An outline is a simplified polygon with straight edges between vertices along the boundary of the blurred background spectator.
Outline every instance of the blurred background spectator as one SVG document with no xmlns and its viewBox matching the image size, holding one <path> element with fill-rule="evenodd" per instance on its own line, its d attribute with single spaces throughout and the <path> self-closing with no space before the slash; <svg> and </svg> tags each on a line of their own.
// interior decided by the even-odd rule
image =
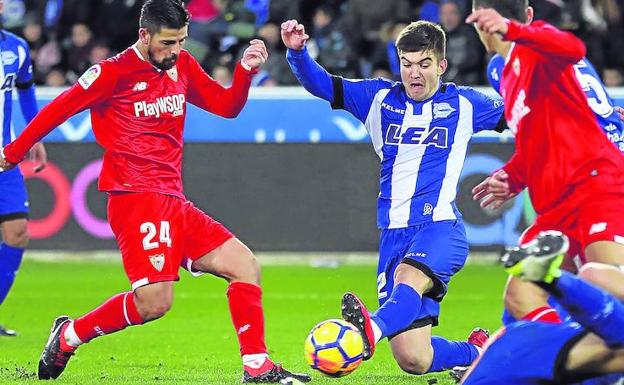
<svg viewBox="0 0 624 385">
<path fill-rule="evenodd" d="M 236 60 L 250 39 L 257 37 L 265 41 L 271 54 L 268 63 L 254 81 L 255 86 L 296 85 L 285 59 L 285 50 L 280 39 L 279 26 L 285 19 L 294 18 L 304 22 L 311 37 L 308 47 L 312 55 L 332 73 L 351 78 L 377 76 L 392 79 L 399 79 L 399 63 L 394 42 L 399 31 L 409 22 L 422 19 L 440 23 L 447 33 L 447 58 L 450 64 L 443 80 L 469 85 L 484 85 L 484 69 L 489 57 L 483 50 L 472 27 L 465 24 L 464 19 L 470 9 L 471 0 L 314 0 L 184 0 L 192 15 L 186 47 L 210 74 L 222 84 L 229 84 Z M 143 0 L 5 0 L 3 27 L 24 37 L 31 47 L 37 83 L 58 86 L 72 84 L 87 67 L 125 49 L 136 40 L 138 19 Z M 586 41 L 589 58 L 610 86 L 622 86 L 624 70 L 624 0 L 531 0 L 537 17 L 573 32 Z"/>
</svg>

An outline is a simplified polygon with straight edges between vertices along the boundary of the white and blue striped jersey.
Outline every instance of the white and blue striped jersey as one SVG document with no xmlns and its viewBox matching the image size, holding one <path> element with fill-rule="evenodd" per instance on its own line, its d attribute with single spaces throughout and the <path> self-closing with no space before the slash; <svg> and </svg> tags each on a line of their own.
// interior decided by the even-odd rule
<svg viewBox="0 0 624 385">
<path fill-rule="evenodd" d="M 624 152 L 624 124 L 620 119 L 614 108 L 615 103 L 608 93 L 603 83 L 592 64 L 585 58 L 584 58 L 574 65 L 576 77 L 586 96 L 588 103 L 594 114 L 600 126 L 612 143 L 622 152 Z M 505 60 L 502 56 L 497 54 L 492 57 L 488 65 L 487 73 L 488 79 L 492 87 L 498 92 Z"/>
<path fill-rule="evenodd" d="M 415 101 L 409 98 L 402 84 L 381 79 L 353 80 L 332 76 L 312 59 L 305 48 L 298 51 L 288 49 L 287 59 L 296 77 L 309 92 L 331 102 L 333 107 L 347 110 L 364 124 L 371 138 L 374 149 L 381 161 L 380 190 L 378 201 L 377 224 L 380 229 L 403 228 L 431 221 L 453 220 L 461 217 L 455 203 L 460 175 L 463 167 L 469 143 L 473 133 L 488 129 L 501 131 L 506 127 L 503 116 L 503 99 L 490 97 L 471 88 L 457 86 L 451 83 L 441 83 L 433 97 L 423 101 Z"/>
<path fill-rule="evenodd" d="M 0 147 L 4 147 L 14 139 L 15 135 L 12 128 L 11 117 L 13 106 L 13 88 L 20 90 L 20 102 L 23 114 L 27 122 L 31 120 L 37 113 L 37 109 L 34 96 L 33 77 L 32 65 L 28 45 L 24 40 L 9 32 L 0 29 L 0 57 L 1 61 L 0 70 L 0 120 L 2 123 L 2 131 Z"/>
<path fill-rule="evenodd" d="M 460 175 L 463 167 L 469 143 L 473 134 L 481 130 L 498 128 L 503 112 L 503 103 L 501 99 L 493 98 L 467 87 L 458 87 L 451 83 L 443 83 L 432 97 L 423 101 L 415 101 L 408 97 L 402 84 L 381 79 L 365 80 L 349 80 L 337 78 L 343 87 L 342 104 L 338 92 L 334 94 L 333 106 L 343 108 L 363 122 L 371 138 L 374 149 L 381 161 L 380 180 L 380 192 L 378 200 L 378 226 L 383 229 L 390 228 L 402 228 L 429 221 L 453 220 L 461 217 L 455 203 Z"/>
</svg>

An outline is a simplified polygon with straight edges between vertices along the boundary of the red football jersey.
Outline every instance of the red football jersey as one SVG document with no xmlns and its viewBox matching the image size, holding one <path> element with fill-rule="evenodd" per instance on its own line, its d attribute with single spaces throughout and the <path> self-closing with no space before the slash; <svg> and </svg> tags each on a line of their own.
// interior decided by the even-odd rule
<svg viewBox="0 0 624 385">
<path fill-rule="evenodd" d="M 183 197 L 182 170 L 183 129 L 187 102 L 218 115 L 229 118 L 236 117 L 245 104 L 254 71 L 247 71 L 238 63 L 234 73 L 232 86 L 226 89 L 207 75 L 193 57 L 186 51 L 182 50 L 175 66 L 167 71 L 159 70 L 144 59 L 136 47 L 132 46 L 120 54 L 91 67 L 75 84 L 52 101 L 34 118 L 19 137 L 3 150 L 8 162 L 16 163 L 22 160 L 33 144 L 71 116 L 90 107 L 92 124 L 96 140 L 105 150 L 102 169 L 99 180 L 99 189 L 105 191 L 149 191 Z"/>
<path fill-rule="evenodd" d="M 601 130 L 571 67 L 585 56 L 585 46 L 577 37 L 540 21 L 527 25 L 511 21 L 505 39 L 514 42 L 506 60 L 501 83 L 501 91 L 505 104 L 505 117 L 515 136 L 516 150 L 511 160 L 503 167 L 510 177 L 511 188 L 516 192 L 527 186 L 536 212 L 541 214 L 559 204 L 565 195 L 575 186 L 591 178 L 601 181 L 612 190 L 622 191 L 624 172 L 624 158 Z"/>
</svg>

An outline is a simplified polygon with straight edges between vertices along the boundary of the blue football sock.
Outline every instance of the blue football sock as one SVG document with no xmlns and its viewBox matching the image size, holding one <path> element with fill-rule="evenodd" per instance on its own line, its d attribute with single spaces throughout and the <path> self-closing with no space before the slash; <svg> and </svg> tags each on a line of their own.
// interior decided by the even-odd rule
<svg viewBox="0 0 624 385">
<path fill-rule="evenodd" d="M 471 343 L 464 341 L 450 341 L 438 336 L 433 336 L 431 341 L 433 349 L 433 360 L 428 372 L 438 372 L 450 369 L 456 366 L 469 366 L 478 357 L 479 353 L 476 347 Z"/>
<path fill-rule="evenodd" d="M 20 265 L 24 251 L 24 249 L 10 246 L 4 243 L 0 244 L 0 305 L 4 301 L 15 279 L 15 277 Z"/>
<path fill-rule="evenodd" d="M 382 334 L 381 338 L 387 337 L 393 335 L 402 331 L 409 327 L 419 314 L 422 302 L 420 294 L 409 285 L 400 283 L 395 286 L 389 298 L 371 317 L 374 322 L 378 325 L 381 330 Z"/>
<path fill-rule="evenodd" d="M 603 339 L 609 347 L 624 347 L 624 334 L 622 330 L 624 326 L 624 305 L 617 299 L 605 291 L 567 272 L 562 272 L 562 276 L 555 280 L 552 285 L 545 286 L 557 300 L 569 313 L 574 320 Z"/>
</svg>

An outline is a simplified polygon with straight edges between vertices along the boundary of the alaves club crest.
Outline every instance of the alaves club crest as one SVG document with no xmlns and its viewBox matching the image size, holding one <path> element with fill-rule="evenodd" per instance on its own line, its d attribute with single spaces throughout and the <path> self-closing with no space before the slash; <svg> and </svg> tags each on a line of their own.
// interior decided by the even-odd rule
<svg viewBox="0 0 624 385">
<path fill-rule="evenodd" d="M 155 255 L 149 256 L 150 261 L 154 268 L 160 272 L 163 269 L 165 260 L 164 254 L 161 254 L 163 253 Z"/>
</svg>

